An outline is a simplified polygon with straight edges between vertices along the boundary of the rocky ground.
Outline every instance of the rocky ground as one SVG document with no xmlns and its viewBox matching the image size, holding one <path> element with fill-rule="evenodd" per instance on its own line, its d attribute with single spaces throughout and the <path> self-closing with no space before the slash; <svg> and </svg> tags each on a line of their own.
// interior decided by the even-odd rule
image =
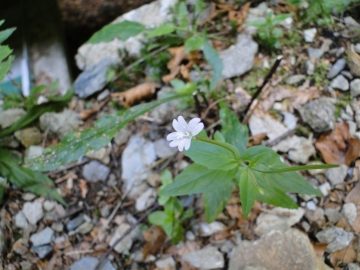
<svg viewBox="0 0 360 270">
<path fill-rule="evenodd" d="M 251 136 L 250 145 L 265 144 L 280 154 L 290 165 L 332 163 L 341 164 L 338 168 L 302 172 L 305 178 L 324 194 L 320 197 L 291 195 L 300 207 L 296 211 L 257 203 L 247 219 L 243 218 L 238 191 L 234 191 L 224 211 L 210 224 L 205 222 L 201 195 L 181 196 L 184 207 L 194 209 L 194 216 L 184 224 L 186 232 L 182 241 L 174 245 L 159 227 L 153 227 L 145 220 L 149 210 L 155 211 L 161 172 L 167 167 L 175 176 L 189 165 L 190 160 L 169 146 L 165 138 L 172 130 L 171 121 L 180 114 L 187 118 L 195 117 L 197 113 L 193 107 L 185 107 L 178 101 L 164 104 L 143 115 L 118 132 L 109 145 L 95 152 L 90 152 L 77 162 L 48 173 L 68 206 L 13 188 L 9 190 L 1 208 L 0 251 L 3 255 L 3 269 L 94 269 L 101 259 L 105 263 L 98 269 L 249 269 L 360 269 L 360 186 L 359 181 L 360 115 L 360 46 L 358 18 L 343 15 L 329 28 L 312 27 L 304 29 L 296 26 L 297 20 L 286 20 L 281 27 L 292 34 L 285 35 L 281 49 L 274 53 L 267 52 L 252 36 L 254 29 L 243 27 L 230 47 L 215 42 L 224 65 L 220 89 L 229 106 L 238 114 L 244 109 L 268 73 L 278 54 L 283 56 L 280 65 L 251 108 L 252 113 L 247 122 Z M 58 113 L 47 113 L 41 116 L 38 125 L 17 132 L 6 144 L 23 152 L 26 160 L 40 155 L 45 147 L 57 144 L 68 132 L 90 128 L 94 121 L 104 115 L 115 112 L 118 108 L 110 100 L 116 84 L 106 86 L 107 66 L 125 61 L 118 53 L 119 48 L 126 48 L 135 55 L 140 43 L 136 38 L 124 42 L 117 40 L 99 44 L 86 44 L 80 47 L 76 56 L 77 66 L 83 71 L 74 83 L 76 95 L 66 109 Z M 139 10 L 131 18 L 148 25 L 160 19 L 156 9 L 175 1 L 162 0 Z M 201 114 L 210 134 L 219 125 L 215 98 L 211 98 Z M 265 16 L 270 9 L 277 11 L 279 7 L 264 2 L 248 8 L 244 24 Z M 11 109 L 0 112 L 0 125 L 4 128 L 9 126 L 25 113 L 23 109 Z M 157 97 L 161 96 L 170 86 L 163 83 Z M 108 255 L 107 250 L 122 236 L 124 237 Z M 191 71 L 189 77 L 195 81 L 197 72 Z M 146 82 L 145 77 L 131 86 Z M 209 7 L 207 18 L 212 14 Z"/>
</svg>

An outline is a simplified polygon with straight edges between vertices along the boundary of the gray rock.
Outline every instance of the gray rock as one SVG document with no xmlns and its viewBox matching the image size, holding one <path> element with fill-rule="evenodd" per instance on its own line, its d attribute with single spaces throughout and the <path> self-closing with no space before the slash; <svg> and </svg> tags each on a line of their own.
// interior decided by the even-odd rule
<svg viewBox="0 0 360 270">
<path fill-rule="evenodd" d="M 54 233 L 54 232 L 50 227 L 46 227 L 46 228 L 39 232 L 34 234 L 30 237 L 30 239 L 32 243 L 35 247 L 51 243 Z"/>
<path fill-rule="evenodd" d="M 99 259 L 98 259 L 94 257 L 85 256 L 70 266 L 70 270 L 95 270 L 96 265 L 99 263 Z M 110 261 L 106 259 L 99 269 L 100 270 L 116 270 L 116 268 L 112 265 Z"/>
<path fill-rule="evenodd" d="M 162 259 L 156 261 L 155 263 L 157 268 L 164 269 L 172 269 L 170 268 L 176 269 L 176 263 L 172 256 Z"/>
<path fill-rule="evenodd" d="M 110 161 L 110 150 L 107 148 L 103 147 L 96 151 L 92 150 L 88 151 L 85 156 L 90 159 L 94 159 L 98 160 L 107 165 Z"/>
<path fill-rule="evenodd" d="M 173 119 L 177 117 L 178 110 L 176 109 L 178 108 L 181 101 L 179 100 L 175 100 L 168 102 L 164 103 L 150 111 L 150 117 L 151 117 L 160 121 L 164 121 L 168 119 Z M 162 98 L 169 94 L 169 93 L 173 93 L 172 89 L 167 87 L 163 87 L 157 94 L 158 99 Z"/>
<path fill-rule="evenodd" d="M 56 202 L 47 200 L 45 202 L 44 200 L 43 206 L 44 210 L 49 212 L 50 211 L 54 209 L 55 207 Z"/>
<path fill-rule="evenodd" d="M 28 192 L 27 192 L 25 193 L 24 193 L 21 195 L 23 200 L 26 201 L 31 201 L 35 199 L 36 197 L 36 195 L 32 193 Z"/>
<path fill-rule="evenodd" d="M 236 44 L 231 46 L 223 51 L 219 52 L 220 57 L 222 60 L 224 67 L 222 73 L 222 77 L 225 79 L 241 75 L 247 72 L 252 69 L 254 62 L 254 57 L 258 50 L 258 44 L 249 37 L 245 35 L 238 35 Z"/>
<path fill-rule="evenodd" d="M 330 190 L 331 190 L 331 187 L 329 183 L 327 182 L 324 183 L 320 185 L 319 185 L 318 189 L 321 191 L 324 196 L 327 196 L 328 195 Z"/>
<path fill-rule="evenodd" d="M 36 201 L 32 202 L 26 202 L 24 205 L 22 210 L 25 216 L 30 223 L 34 225 L 44 216 L 42 205 L 39 201 Z"/>
<path fill-rule="evenodd" d="M 233 250 L 229 265 L 229 270 L 237 270 L 254 269 L 258 270 L 262 269 L 267 270 L 280 269 L 305 270 L 314 270 L 327 269 L 324 263 L 318 259 L 311 243 L 306 235 L 295 229 L 290 229 L 285 232 L 273 231 L 267 234 L 263 235 L 260 239 L 253 242 L 246 241 L 242 241 L 239 246 Z"/>
<path fill-rule="evenodd" d="M 338 207 L 329 207 L 331 208 L 326 208 L 324 212 L 325 216 L 327 217 L 328 221 L 334 224 L 335 224 L 340 220 L 342 216 L 340 212 L 340 208 Z"/>
<path fill-rule="evenodd" d="M 339 75 L 333 79 L 330 84 L 330 87 L 344 91 L 350 90 L 349 89 L 349 83 L 347 79 L 342 75 Z"/>
<path fill-rule="evenodd" d="M 326 250 L 327 252 L 331 253 L 342 249 L 348 246 L 352 239 L 354 235 L 353 232 L 348 232 L 343 229 L 339 227 L 331 227 L 330 229 L 324 230 L 319 232 L 315 235 L 319 242 L 322 243 L 326 243 L 328 244 Z"/>
<path fill-rule="evenodd" d="M 309 47 L 307 50 L 308 50 L 309 59 L 310 58 L 320 59 L 324 53 L 325 52 L 321 49 Z"/>
<path fill-rule="evenodd" d="M 25 229 L 28 227 L 28 223 L 25 216 L 22 211 L 19 211 L 15 216 L 15 224 L 18 228 Z"/>
<path fill-rule="evenodd" d="M 286 83 L 289 85 L 293 85 L 298 84 L 303 81 L 305 80 L 306 76 L 301 74 L 296 74 L 298 75 L 293 75 L 289 77 L 286 79 Z"/>
<path fill-rule="evenodd" d="M 176 151 L 176 149 L 172 148 L 169 146 L 169 142 L 165 139 L 162 138 L 154 142 L 155 149 L 156 155 L 160 158 L 164 158 L 169 156 L 175 153 Z"/>
<path fill-rule="evenodd" d="M 54 231 L 59 232 L 63 232 L 64 226 L 61 222 L 54 222 L 51 227 Z"/>
<path fill-rule="evenodd" d="M 223 268 L 224 266 L 224 260 L 223 256 L 221 252 L 219 252 L 217 248 L 212 246 L 209 246 L 202 249 L 188 252 L 182 256 L 182 260 L 188 263 L 197 268 L 204 269 L 212 269 Z"/>
<path fill-rule="evenodd" d="M 124 180 L 124 186 L 125 190 L 131 189 L 128 195 L 131 198 L 138 196 L 147 189 L 146 179 L 150 173 L 147 169 L 156 159 L 156 155 L 155 150 L 154 143 L 146 140 L 138 135 L 134 135 L 129 141 L 127 145 L 122 154 L 121 160 L 122 172 L 122 177 Z"/>
<path fill-rule="evenodd" d="M 198 232 L 201 237 L 206 237 L 210 236 L 215 233 L 222 231 L 225 229 L 225 225 L 222 223 L 218 221 L 215 221 L 210 223 L 202 222 L 201 223 L 194 225 L 193 231 Z"/>
<path fill-rule="evenodd" d="M 40 118 L 40 128 L 45 131 L 48 130 L 52 134 L 56 135 L 59 139 L 63 139 L 68 133 L 74 131 L 83 123 L 76 112 L 71 110 L 65 110 L 60 113 L 47 113 L 43 114 Z"/>
<path fill-rule="evenodd" d="M 110 212 L 110 205 L 106 205 L 102 207 L 101 206 L 100 212 L 101 216 L 105 218 L 107 218 L 109 216 Z"/>
<path fill-rule="evenodd" d="M 25 160 L 27 160 L 41 156 L 43 152 L 44 148 L 41 146 L 37 146 L 33 145 L 29 147 L 28 147 L 25 152 Z"/>
<path fill-rule="evenodd" d="M 357 43 L 354 48 L 355 52 L 359 54 L 360 54 L 360 43 Z"/>
<path fill-rule="evenodd" d="M 25 110 L 15 108 L 17 109 L 10 109 L 3 111 L 0 112 L 0 126 L 3 130 L 4 129 L 11 126 L 13 124 L 18 120 L 26 113 Z"/>
<path fill-rule="evenodd" d="M 299 222 L 305 213 L 304 209 L 300 207 L 297 209 L 288 209 L 277 207 L 266 213 L 264 212 L 259 215 L 256 221 L 255 233 L 260 236 L 269 232 L 273 230 L 277 230 L 284 231 L 288 230 L 290 227 Z"/>
<path fill-rule="evenodd" d="M 325 52 L 329 51 L 331 44 L 332 46 L 333 41 L 330 39 L 324 39 L 324 40 L 321 46 L 321 49 Z"/>
<path fill-rule="evenodd" d="M 349 224 L 352 224 L 355 220 L 357 216 L 357 209 L 355 204 L 353 203 L 345 203 L 343 206 L 342 213 Z"/>
<path fill-rule="evenodd" d="M 100 93 L 97 97 L 98 102 L 99 101 L 102 101 L 103 100 L 111 94 L 111 92 L 107 89 L 106 89 Z"/>
<path fill-rule="evenodd" d="M 19 140 L 23 146 L 27 147 L 26 148 L 32 145 L 38 144 L 42 140 L 42 136 L 39 130 L 35 127 L 24 128 L 26 129 L 17 130 L 14 134 L 15 138 Z"/>
<path fill-rule="evenodd" d="M 147 190 L 139 196 L 136 200 L 136 202 L 135 207 L 137 211 L 143 211 L 149 208 L 156 200 L 157 196 L 157 192 L 152 188 L 150 188 Z"/>
<path fill-rule="evenodd" d="M 126 128 L 122 128 L 124 129 L 119 130 L 115 136 L 114 139 L 115 143 L 120 146 L 121 145 L 127 142 L 131 135 L 132 134 L 131 131 Z"/>
<path fill-rule="evenodd" d="M 332 79 L 333 78 L 337 75 L 345 68 L 346 64 L 346 60 L 342 58 L 343 59 L 338 59 L 332 66 L 329 70 L 327 76 L 328 79 Z"/>
<path fill-rule="evenodd" d="M 99 91 L 103 89 L 107 83 L 106 79 L 107 69 L 113 65 L 113 60 L 109 58 L 104 58 L 99 62 L 90 67 L 80 74 L 74 83 L 74 89 L 76 94 L 81 98 L 86 98 Z"/>
<path fill-rule="evenodd" d="M 350 263 L 348 264 L 346 269 L 349 270 L 360 270 L 360 266 L 354 263 Z"/>
<path fill-rule="evenodd" d="M 79 216 L 69 221 L 66 225 L 68 231 L 72 231 L 76 229 L 78 227 L 85 222 L 84 216 L 82 215 Z"/>
<path fill-rule="evenodd" d="M 334 186 L 343 182 L 344 181 L 347 174 L 348 167 L 344 164 L 343 164 L 339 166 L 339 167 L 327 169 L 325 173 L 325 174 L 327 178 L 333 186 Z"/>
<path fill-rule="evenodd" d="M 301 115 L 304 122 L 308 123 L 314 131 L 319 132 L 323 132 L 334 129 L 335 124 L 335 119 L 334 115 L 335 111 L 335 106 L 332 99 L 328 98 L 320 98 L 311 101 L 306 104 L 299 109 Z"/>
<path fill-rule="evenodd" d="M 307 75 L 312 76 L 310 75 L 314 75 L 315 71 L 315 65 L 311 60 L 307 60 L 306 63 L 306 71 Z"/>
<path fill-rule="evenodd" d="M 83 169 L 82 173 L 84 177 L 87 181 L 95 182 L 100 181 L 98 180 L 105 181 L 106 180 L 110 172 L 110 168 L 105 165 L 95 160 L 93 160 L 84 166 Z"/>
<path fill-rule="evenodd" d="M 317 33 L 317 29 L 316 28 L 313 28 L 309 29 L 303 31 L 304 38 L 306 42 L 313 42 L 315 37 Z"/>
<path fill-rule="evenodd" d="M 350 80 L 354 79 L 353 78 L 352 74 L 351 73 L 351 72 L 343 70 L 341 73 L 343 76 Z"/>
<path fill-rule="evenodd" d="M 27 261 L 23 261 L 21 262 L 20 263 L 21 269 L 24 270 L 31 270 L 31 269 L 33 266 L 33 264 Z"/>
<path fill-rule="evenodd" d="M 32 247 L 31 250 L 36 253 L 39 257 L 41 259 L 45 258 L 48 254 L 50 254 L 52 250 L 52 246 L 50 245 L 44 245 L 40 246 Z"/>
<path fill-rule="evenodd" d="M 124 253 L 128 252 L 131 247 L 133 243 L 133 238 L 132 234 L 128 234 L 127 236 L 114 247 L 114 250 L 119 253 Z M 113 246 L 118 239 L 123 236 L 123 235 L 130 227 L 130 225 L 125 223 L 123 223 L 115 229 L 115 233 L 112 236 L 109 243 L 110 246 Z"/>
<path fill-rule="evenodd" d="M 312 211 L 315 211 L 316 209 L 316 205 L 314 201 L 310 201 L 306 202 L 306 208 Z"/>
<path fill-rule="evenodd" d="M 85 234 L 90 233 L 94 226 L 91 222 L 86 222 L 82 224 L 76 229 L 76 233 L 77 232 L 81 234 Z"/>
<path fill-rule="evenodd" d="M 356 97 L 360 95 L 360 79 L 353 79 L 355 80 L 351 81 L 350 86 L 350 91 L 352 96 L 355 97 Z"/>
</svg>

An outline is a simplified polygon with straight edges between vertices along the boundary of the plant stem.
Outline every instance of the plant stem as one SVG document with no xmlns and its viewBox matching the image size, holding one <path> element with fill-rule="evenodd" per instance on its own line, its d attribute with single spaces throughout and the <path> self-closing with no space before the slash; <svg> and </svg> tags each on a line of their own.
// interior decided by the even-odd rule
<svg viewBox="0 0 360 270">
<path fill-rule="evenodd" d="M 218 146 L 222 147 L 230 151 L 234 156 L 236 160 L 238 160 L 238 156 L 237 156 L 235 151 L 233 150 L 235 149 L 233 149 L 227 145 L 221 142 L 217 141 L 202 137 L 195 136 L 195 137 L 197 140 L 209 143 L 214 144 Z"/>
</svg>

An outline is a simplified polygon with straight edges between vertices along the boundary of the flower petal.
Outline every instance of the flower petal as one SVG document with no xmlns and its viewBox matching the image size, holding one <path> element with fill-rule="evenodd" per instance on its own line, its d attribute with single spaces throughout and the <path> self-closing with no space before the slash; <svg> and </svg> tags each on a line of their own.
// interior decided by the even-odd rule
<svg viewBox="0 0 360 270">
<path fill-rule="evenodd" d="M 174 129 L 178 132 L 182 132 L 185 133 L 186 131 L 186 129 L 182 127 L 180 123 L 175 119 L 173 121 L 173 125 Z"/>
<path fill-rule="evenodd" d="M 199 133 L 203 130 L 204 126 L 204 124 L 202 123 L 198 123 L 192 130 L 192 132 L 191 130 L 193 136 L 197 135 Z"/>
<path fill-rule="evenodd" d="M 177 140 L 180 134 L 181 135 L 182 133 L 179 134 L 179 132 L 173 132 L 169 134 L 168 134 L 166 138 L 168 141 Z"/>
<path fill-rule="evenodd" d="M 170 142 L 169 146 L 172 147 L 177 147 L 180 143 L 182 141 L 178 140 L 173 140 L 175 141 Z"/>
<path fill-rule="evenodd" d="M 194 128 L 201 120 L 200 118 L 193 118 L 193 119 L 189 121 L 188 126 L 188 131 L 192 132 L 192 131 Z"/>
<path fill-rule="evenodd" d="M 184 129 L 186 133 L 189 129 L 188 130 L 188 125 L 184 118 L 181 116 L 179 116 L 178 119 L 179 124 L 184 128 Z"/>
<path fill-rule="evenodd" d="M 185 150 L 189 150 L 191 143 L 191 139 L 187 139 L 183 140 L 185 141 Z"/>
<path fill-rule="evenodd" d="M 178 141 L 180 142 L 178 146 L 178 150 L 181 152 L 183 151 L 185 144 L 187 140 L 180 140 L 182 141 Z"/>
</svg>

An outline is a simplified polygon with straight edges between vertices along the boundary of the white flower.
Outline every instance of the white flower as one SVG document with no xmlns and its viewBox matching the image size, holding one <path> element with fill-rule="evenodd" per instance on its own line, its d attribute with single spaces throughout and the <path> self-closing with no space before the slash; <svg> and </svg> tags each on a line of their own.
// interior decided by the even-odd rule
<svg viewBox="0 0 360 270">
<path fill-rule="evenodd" d="M 179 152 L 184 150 L 182 149 L 188 150 L 190 147 L 191 143 L 191 139 L 195 136 L 204 128 L 204 124 L 200 122 L 202 120 L 199 118 L 194 118 L 187 123 L 182 116 L 179 116 L 177 121 L 175 118 L 173 121 L 173 126 L 176 131 L 171 133 L 167 136 L 167 140 L 170 141 L 170 147 L 178 147 Z"/>
</svg>

